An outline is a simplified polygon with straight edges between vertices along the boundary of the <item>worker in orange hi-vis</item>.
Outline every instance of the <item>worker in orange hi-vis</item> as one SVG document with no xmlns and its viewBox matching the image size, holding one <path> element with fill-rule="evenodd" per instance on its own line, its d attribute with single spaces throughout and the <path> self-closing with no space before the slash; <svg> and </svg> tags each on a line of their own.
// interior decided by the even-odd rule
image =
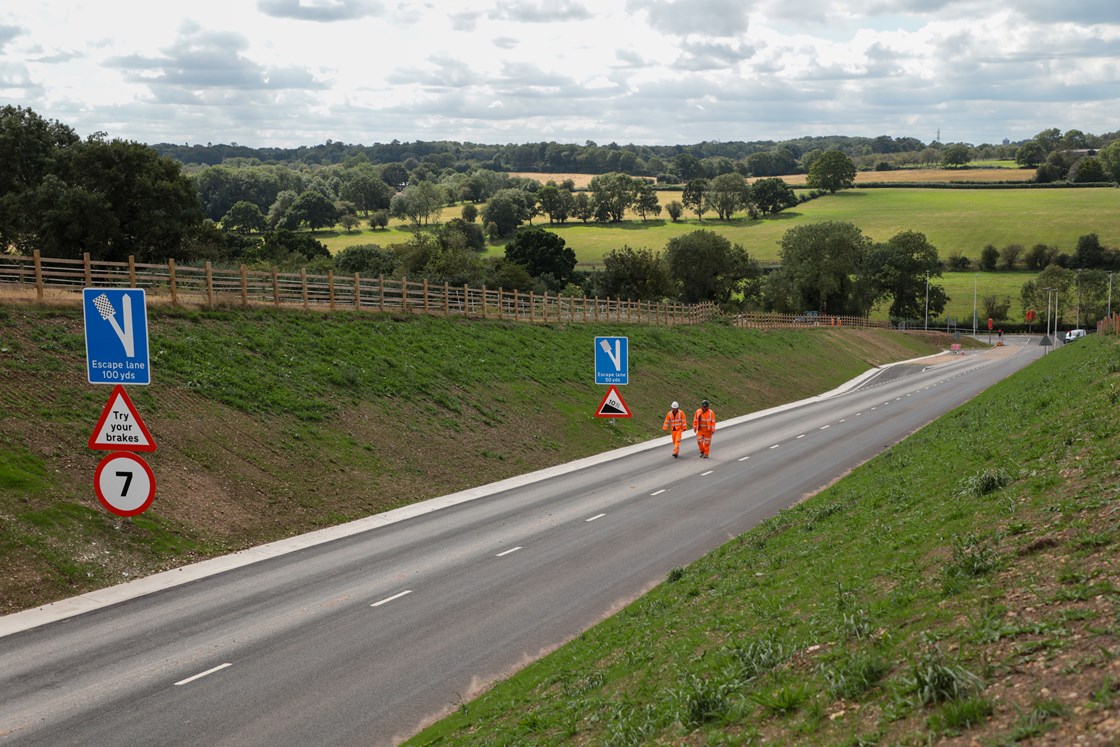
<svg viewBox="0 0 1120 747">
<path fill-rule="evenodd" d="M 693 428 L 695 432 L 701 458 L 709 458 L 711 438 L 716 426 L 716 419 L 714 411 L 710 409 L 708 400 L 704 399 L 701 403 L 701 407 L 694 413 Z"/>
<path fill-rule="evenodd" d="M 663 431 L 670 431 L 673 443 L 673 457 L 678 459 L 682 434 L 688 427 L 687 418 L 684 412 L 679 409 L 679 403 L 674 400 L 671 404 L 671 409 L 665 417 L 663 425 Z"/>
</svg>

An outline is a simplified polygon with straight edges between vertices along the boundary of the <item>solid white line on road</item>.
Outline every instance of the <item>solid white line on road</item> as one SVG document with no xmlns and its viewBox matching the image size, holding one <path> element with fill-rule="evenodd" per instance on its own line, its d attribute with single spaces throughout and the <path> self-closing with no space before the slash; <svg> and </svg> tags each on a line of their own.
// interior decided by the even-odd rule
<svg viewBox="0 0 1120 747">
<path fill-rule="evenodd" d="M 175 686 L 181 686 L 189 683 L 231 666 L 231 663 L 224 663 L 220 665 L 175 683 Z"/>
<path fill-rule="evenodd" d="M 666 492 L 666 489 L 661 489 L 651 494 L 651 496 L 655 496 L 660 494 Z"/>
<path fill-rule="evenodd" d="M 381 600 L 370 605 L 372 607 L 376 607 L 380 606 L 409 594 L 412 593 L 412 590 L 406 590 L 387 598 Z"/>
<path fill-rule="evenodd" d="M 820 430 L 824 430 L 830 428 L 830 425 L 825 425 L 818 429 Z M 844 421 L 839 421 L 842 422 Z"/>
<path fill-rule="evenodd" d="M 500 553 L 494 557 L 502 557 L 508 555 L 521 549 L 524 549 L 520 546 L 515 547 Z"/>
<path fill-rule="evenodd" d="M 740 462 L 748 460 L 750 457 L 748 456 L 746 456 L 736 460 Z"/>
<path fill-rule="evenodd" d="M 780 444 L 775 444 L 770 447 L 771 450 L 778 448 L 779 448 Z"/>
<path fill-rule="evenodd" d="M 589 518 L 584 521 L 589 522 L 596 520 L 605 516 L 606 515 L 605 513 L 601 513 L 597 515 Z"/>
<path fill-rule="evenodd" d="M 700 476 L 706 476 L 711 474 L 715 471 L 714 470 L 710 470 L 700 474 L 702 475 Z"/>
</svg>

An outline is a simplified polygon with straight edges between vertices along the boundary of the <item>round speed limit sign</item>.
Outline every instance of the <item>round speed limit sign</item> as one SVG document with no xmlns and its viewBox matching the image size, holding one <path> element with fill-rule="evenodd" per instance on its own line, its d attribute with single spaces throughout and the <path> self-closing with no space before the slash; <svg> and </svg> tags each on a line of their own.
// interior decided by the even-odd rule
<svg viewBox="0 0 1120 747">
<path fill-rule="evenodd" d="M 130 452 L 114 452 L 103 458 L 96 468 L 94 479 L 95 488 L 98 499 L 107 510 L 117 515 L 125 517 L 138 515 L 148 509 L 153 502 L 156 486 L 154 474 L 149 465 L 140 457 Z"/>
</svg>

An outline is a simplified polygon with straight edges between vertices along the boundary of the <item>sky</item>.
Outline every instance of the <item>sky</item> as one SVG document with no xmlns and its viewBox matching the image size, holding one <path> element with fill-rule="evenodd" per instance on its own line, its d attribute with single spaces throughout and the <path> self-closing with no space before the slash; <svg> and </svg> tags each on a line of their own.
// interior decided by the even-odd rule
<svg viewBox="0 0 1120 747">
<path fill-rule="evenodd" d="M 78 132 L 149 143 L 234 143 L 254 147 L 434 140 L 496 144 L 538 142 L 674 145 L 711 141 L 755 141 L 826 135 L 914 137 L 922 141 L 985 143 L 1026 140 L 1048 127 L 1097 134 L 1120 131 L 1120 5 L 1114 0 L 457 0 L 70 0 L 11 0 L 0 5 L 0 105 L 22 106 Z"/>
</svg>

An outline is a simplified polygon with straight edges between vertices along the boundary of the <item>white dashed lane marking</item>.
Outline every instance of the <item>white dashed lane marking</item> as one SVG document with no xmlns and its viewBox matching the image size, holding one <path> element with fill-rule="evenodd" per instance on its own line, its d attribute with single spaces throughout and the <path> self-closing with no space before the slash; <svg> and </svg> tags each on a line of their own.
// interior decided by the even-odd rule
<svg viewBox="0 0 1120 747">
<path fill-rule="evenodd" d="M 502 557 L 523 549 L 521 546 L 515 547 L 497 554 L 495 557 Z"/>
<path fill-rule="evenodd" d="M 594 521 L 605 516 L 607 514 L 603 513 L 601 513 L 597 515 L 589 518 L 584 521 L 588 522 Z"/>
<path fill-rule="evenodd" d="M 202 678 L 233 665 L 230 663 L 224 663 L 220 665 L 175 683 L 175 686 L 181 686 Z"/>
<path fill-rule="evenodd" d="M 412 590 L 406 590 L 397 594 L 381 600 L 370 605 L 372 607 L 378 607 L 387 603 L 395 600 L 412 593 Z"/>
</svg>

